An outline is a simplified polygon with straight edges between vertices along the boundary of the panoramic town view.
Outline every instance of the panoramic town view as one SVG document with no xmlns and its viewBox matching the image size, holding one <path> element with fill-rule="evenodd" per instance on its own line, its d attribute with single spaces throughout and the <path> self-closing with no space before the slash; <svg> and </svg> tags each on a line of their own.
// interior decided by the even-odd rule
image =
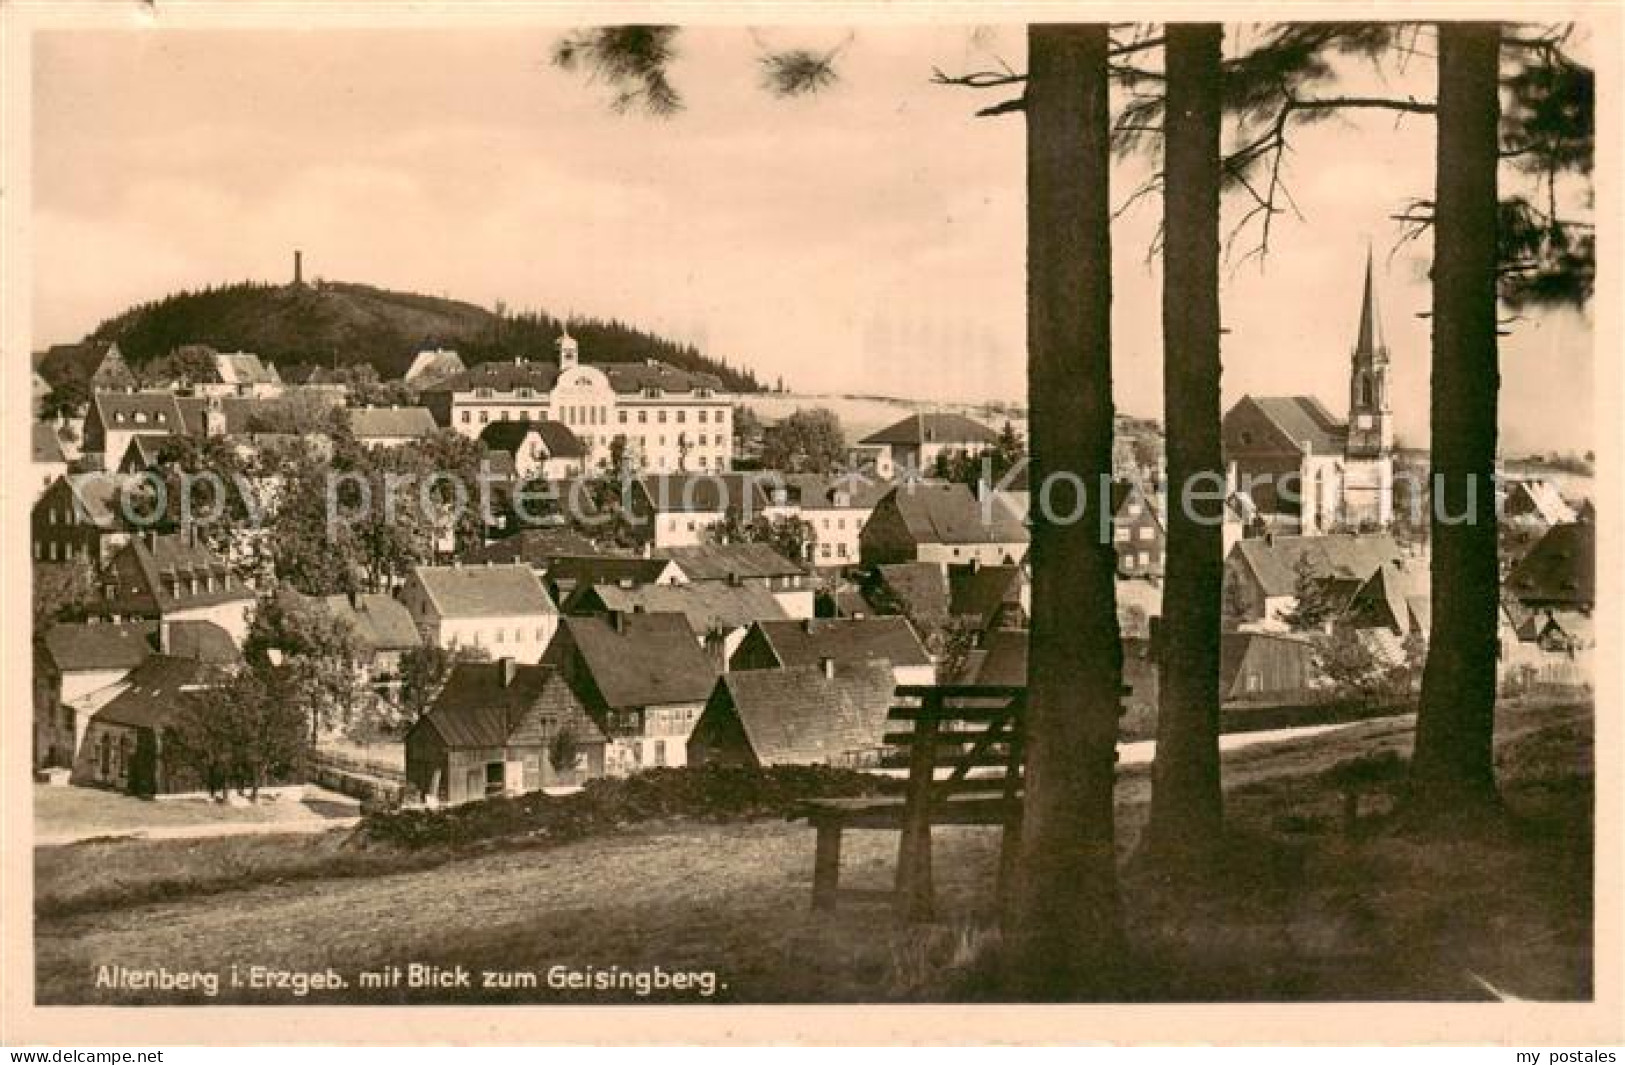
<svg viewBox="0 0 1625 1065">
<path fill-rule="evenodd" d="M 34 1000 L 43 1005 L 982 1002 L 1590 1001 L 1592 997 L 1597 441 L 1592 425 L 1593 81 L 1584 24 L 1126 24 L 746 29 L 655 26 L 292 34 L 56 32 L 35 41 L 31 544 Z"/>
</svg>

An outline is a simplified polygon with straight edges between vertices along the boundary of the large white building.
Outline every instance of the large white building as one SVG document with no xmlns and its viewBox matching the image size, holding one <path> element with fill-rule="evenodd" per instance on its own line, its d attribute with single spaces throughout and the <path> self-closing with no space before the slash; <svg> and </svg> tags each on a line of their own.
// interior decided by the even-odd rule
<svg viewBox="0 0 1625 1065">
<path fill-rule="evenodd" d="M 556 421 L 568 427 L 586 445 L 589 470 L 609 467 L 614 439 L 624 437 L 628 457 L 637 468 L 651 472 L 717 472 L 729 469 L 733 454 L 733 398 L 713 375 L 684 371 L 659 362 L 582 364 L 577 341 L 566 332 L 558 341 L 558 363 L 525 361 L 480 364 L 423 393 L 422 400 L 440 424 L 477 438 L 485 427 L 498 421 Z"/>
</svg>

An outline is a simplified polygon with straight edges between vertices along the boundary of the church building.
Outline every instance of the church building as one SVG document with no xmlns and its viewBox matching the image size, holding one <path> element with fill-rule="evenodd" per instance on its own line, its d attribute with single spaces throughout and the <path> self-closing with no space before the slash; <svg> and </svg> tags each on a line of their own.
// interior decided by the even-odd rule
<svg viewBox="0 0 1625 1065">
<path fill-rule="evenodd" d="M 1222 441 L 1232 490 L 1251 498 L 1261 522 L 1275 531 L 1315 536 L 1338 530 L 1388 527 L 1392 520 L 1394 435 L 1389 376 L 1390 354 L 1382 338 L 1375 298 L 1371 257 L 1368 253 L 1357 336 L 1350 358 L 1347 420 L 1338 419 L 1314 396 L 1242 397 L 1223 418 Z"/>
</svg>

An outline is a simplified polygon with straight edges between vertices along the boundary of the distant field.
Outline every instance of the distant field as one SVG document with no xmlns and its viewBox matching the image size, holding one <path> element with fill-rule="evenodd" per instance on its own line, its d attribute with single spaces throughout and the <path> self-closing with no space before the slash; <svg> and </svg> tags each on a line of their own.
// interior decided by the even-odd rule
<svg viewBox="0 0 1625 1065">
<path fill-rule="evenodd" d="M 840 420 L 850 442 L 855 442 L 872 433 L 917 412 L 947 412 L 963 414 L 996 429 L 1008 418 L 1016 429 L 1025 434 L 1027 426 L 1025 412 L 1007 413 L 984 404 L 962 403 L 935 403 L 891 398 L 787 393 L 741 395 L 740 402 L 765 420 L 779 420 L 800 408 L 824 407 L 832 410 Z"/>
</svg>

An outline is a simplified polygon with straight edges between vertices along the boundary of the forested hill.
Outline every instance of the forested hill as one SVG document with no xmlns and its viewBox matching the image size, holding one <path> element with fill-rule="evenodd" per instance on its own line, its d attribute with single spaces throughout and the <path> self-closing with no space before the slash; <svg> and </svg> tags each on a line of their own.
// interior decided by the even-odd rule
<svg viewBox="0 0 1625 1065">
<path fill-rule="evenodd" d="M 371 364 L 386 378 L 403 375 L 415 352 L 426 347 L 455 347 L 467 364 L 519 356 L 540 360 L 553 359 L 561 321 L 545 314 L 501 315 L 470 303 L 444 298 L 389 291 L 361 284 L 324 282 L 317 286 L 244 283 L 176 294 L 131 309 L 102 323 L 87 340 L 115 340 L 128 361 L 138 366 L 185 343 L 204 343 L 221 350 L 248 350 L 283 366 L 305 363 L 328 365 Z M 572 318 L 570 326 L 587 362 L 631 362 L 654 358 L 683 369 L 714 374 L 735 391 L 755 391 L 761 388 L 753 373 L 707 357 L 691 345 L 679 344 L 616 321 Z"/>
</svg>

